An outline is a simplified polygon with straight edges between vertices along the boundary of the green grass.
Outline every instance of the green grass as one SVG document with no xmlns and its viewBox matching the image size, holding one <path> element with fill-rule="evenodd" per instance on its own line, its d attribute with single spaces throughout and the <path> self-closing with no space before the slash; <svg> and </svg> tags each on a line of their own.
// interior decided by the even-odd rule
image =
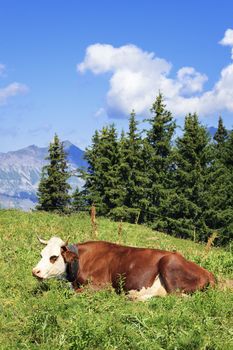
<svg viewBox="0 0 233 350">
<path fill-rule="evenodd" d="M 46 239 L 56 235 L 64 239 L 69 238 L 70 242 L 79 242 L 91 239 L 91 227 L 89 217 L 80 214 L 69 217 L 61 217 L 52 214 L 38 213 L 28 213 L 1 210 L 0 215 L 0 349 L 122 349 L 151 349 L 184 349 L 233 350 L 233 294 L 231 290 L 210 289 L 205 292 L 198 292 L 187 298 L 170 295 L 164 298 L 154 298 L 147 302 L 131 302 L 123 295 L 117 295 L 112 291 L 86 292 L 82 294 L 75 294 L 66 282 L 51 280 L 41 284 L 32 277 L 31 270 L 39 260 L 41 247 L 37 240 L 36 234 Z M 213 247 L 207 256 L 203 245 L 174 238 L 151 230 L 143 226 L 123 224 L 121 243 L 137 246 L 160 248 L 169 250 L 176 249 L 186 257 L 209 269 L 219 278 L 233 279 L 233 257 L 231 252 Z M 118 224 L 105 219 L 98 218 L 98 238 L 117 242 Z"/>
</svg>

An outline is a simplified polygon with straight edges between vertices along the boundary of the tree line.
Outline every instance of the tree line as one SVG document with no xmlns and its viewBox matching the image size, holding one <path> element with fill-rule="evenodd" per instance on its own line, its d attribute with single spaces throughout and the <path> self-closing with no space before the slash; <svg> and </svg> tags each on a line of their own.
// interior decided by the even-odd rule
<svg viewBox="0 0 233 350">
<path fill-rule="evenodd" d="M 78 169 L 79 176 L 85 181 L 83 188 L 76 190 L 72 197 L 69 196 L 68 173 L 64 168 L 65 156 L 61 151 L 62 158 L 60 165 L 63 170 L 63 177 L 56 175 L 51 182 L 49 174 L 57 171 L 55 160 L 44 169 L 38 193 L 39 201 L 38 209 L 49 210 L 49 206 L 43 205 L 47 201 L 51 204 L 51 208 L 57 205 L 63 210 L 69 206 L 74 210 L 87 210 L 93 203 L 96 207 L 97 213 L 118 220 L 147 224 L 155 229 L 175 236 L 197 240 L 204 241 L 216 230 L 219 244 L 227 244 L 233 237 L 233 131 L 228 132 L 224 126 L 220 116 L 217 131 L 212 140 L 207 130 L 200 122 L 197 114 L 188 114 L 185 118 L 183 133 L 174 140 L 175 133 L 177 126 L 171 112 L 166 109 L 162 94 L 159 94 L 152 106 L 150 112 L 150 117 L 145 120 L 148 125 L 147 129 L 140 133 L 134 110 L 130 116 L 127 134 L 123 130 L 119 138 L 114 124 L 106 126 L 93 134 L 91 146 L 86 149 L 85 158 L 88 163 L 88 169 Z M 52 187 L 56 187 L 59 182 L 63 183 L 58 192 L 63 199 L 58 203 L 59 194 L 54 194 L 53 199 L 45 199 Z M 50 151 L 51 160 L 55 156 L 56 150 Z"/>
</svg>

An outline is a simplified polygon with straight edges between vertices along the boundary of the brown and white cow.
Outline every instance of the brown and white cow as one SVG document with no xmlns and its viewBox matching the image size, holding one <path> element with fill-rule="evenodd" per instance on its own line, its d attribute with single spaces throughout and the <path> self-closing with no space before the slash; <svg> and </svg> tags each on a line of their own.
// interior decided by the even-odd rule
<svg viewBox="0 0 233 350">
<path fill-rule="evenodd" d="M 57 237 L 53 237 L 49 241 L 39 240 L 47 246 L 41 252 L 42 258 L 32 272 L 34 276 L 41 280 L 53 277 L 64 277 L 71 282 L 73 287 L 77 292 L 81 291 L 83 286 L 89 283 L 95 289 L 103 288 L 110 284 L 117 292 L 123 289 L 132 299 L 145 300 L 158 295 L 163 296 L 169 293 L 191 293 L 198 290 L 202 290 L 209 285 L 213 286 L 215 283 L 215 279 L 212 273 L 192 262 L 187 260 L 179 253 L 156 249 L 130 247 L 103 241 L 91 241 L 68 246 L 64 241 Z"/>
</svg>

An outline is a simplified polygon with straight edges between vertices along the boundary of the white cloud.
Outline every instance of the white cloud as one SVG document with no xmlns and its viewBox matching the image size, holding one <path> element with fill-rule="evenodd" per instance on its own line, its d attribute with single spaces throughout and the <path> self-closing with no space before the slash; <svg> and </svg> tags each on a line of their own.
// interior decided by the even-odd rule
<svg viewBox="0 0 233 350">
<path fill-rule="evenodd" d="M 155 57 L 154 53 L 150 53 L 142 51 L 141 49 L 134 45 L 126 45 L 119 48 L 115 48 L 111 45 L 101 44 L 95 44 L 88 47 L 86 51 L 86 56 L 84 61 L 77 67 L 80 72 L 84 72 L 88 69 L 92 70 L 96 74 L 104 73 L 108 71 L 114 71 L 122 69 L 122 68 L 137 72 L 143 63 L 144 69 L 151 71 L 152 69 L 162 73 L 169 72 L 171 66 L 166 60 Z"/>
<path fill-rule="evenodd" d="M 2 88 L 0 88 L 0 106 L 3 105 L 5 105 L 7 102 L 8 98 L 18 95 L 27 93 L 29 90 L 29 89 L 25 84 L 17 83 L 19 82 L 14 82 Z M 5 76 L 6 74 L 6 67 L 4 64 L 0 63 L 0 76 L 1 78 Z"/>
<path fill-rule="evenodd" d="M 227 29 L 225 32 L 223 39 L 219 42 L 221 44 L 225 46 L 229 46 L 232 47 L 231 51 L 232 53 L 231 59 L 232 58 L 233 60 L 233 30 L 231 29 Z"/>
<path fill-rule="evenodd" d="M 83 62 L 77 65 L 78 72 L 85 73 L 88 69 L 95 74 L 102 74 L 110 72 L 109 89 L 107 93 L 105 110 L 110 117 L 123 117 L 128 116 L 131 110 L 135 109 L 136 113 L 141 114 L 147 114 L 155 97 L 159 90 L 164 94 L 166 103 L 173 113 L 177 115 L 183 115 L 190 112 L 198 112 L 199 114 L 206 115 L 219 112 L 225 109 L 229 111 L 233 111 L 233 64 L 226 66 L 222 71 L 219 79 L 210 91 L 203 91 L 204 84 L 208 79 L 206 75 L 196 71 L 194 67 L 183 67 L 178 70 L 175 78 L 170 77 L 172 65 L 164 59 L 158 57 L 153 53 L 146 52 L 134 45 L 125 45 L 118 48 L 109 45 L 97 43 L 88 47 Z M 219 42 L 223 45 L 228 45 L 233 47 L 233 29 L 228 29 L 225 33 L 224 38 Z"/>
<path fill-rule="evenodd" d="M 9 97 L 12 97 L 20 94 L 24 94 L 28 92 L 29 89 L 28 88 L 26 85 L 15 82 L 14 82 L 5 87 L 0 89 L 0 105 L 5 105 Z"/>
<path fill-rule="evenodd" d="M 180 84 L 181 84 L 180 93 L 186 94 L 190 94 L 198 92 L 201 92 L 203 89 L 203 85 L 208 79 L 206 75 L 200 73 L 195 71 L 196 70 L 192 67 L 182 67 L 177 73 L 177 79 Z"/>
<path fill-rule="evenodd" d="M 223 39 L 220 42 L 220 44 L 225 45 L 233 46 L 233 29 L 227 29 L 225 32 Z"/>
</svg>

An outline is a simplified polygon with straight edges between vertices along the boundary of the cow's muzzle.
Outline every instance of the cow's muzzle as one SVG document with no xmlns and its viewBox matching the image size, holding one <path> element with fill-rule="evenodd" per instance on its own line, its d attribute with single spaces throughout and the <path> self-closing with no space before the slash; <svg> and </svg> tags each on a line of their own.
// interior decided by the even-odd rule
<svg viewBox="0 0 233 350">
<path fill-rule="evenodd" d="M 40 275 L 40 273 L 41 271 L 35 268 L 33 268 L 32 273 L 32 275 L 40 281 L 44 280 L 43 279 Z"/>
</svg>

